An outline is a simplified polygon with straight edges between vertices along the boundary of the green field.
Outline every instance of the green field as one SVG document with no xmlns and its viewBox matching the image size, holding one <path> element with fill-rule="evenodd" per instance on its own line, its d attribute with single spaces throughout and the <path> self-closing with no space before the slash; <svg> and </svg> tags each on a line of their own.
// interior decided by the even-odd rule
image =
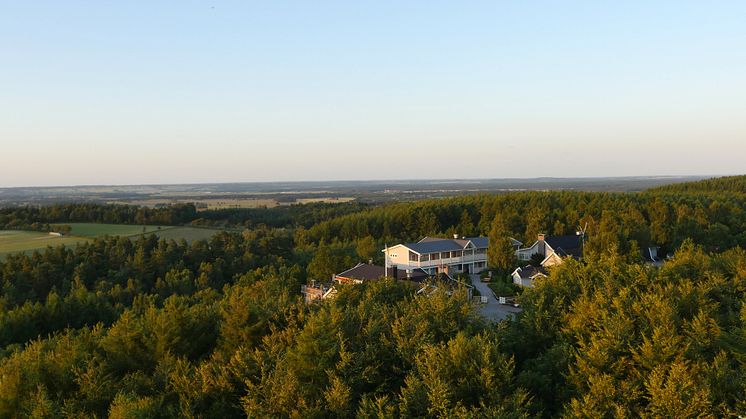
<svg viewBox="0 0 746 419">
<path fill-rule="evenodd" d="M 74 236 L 94 238 L 107 235 L 116 236 L 134 236 L 144 234 L 156 233 L 161 230 L 178 228 L 173 226 L 135 225 L 103 224 L 87 223 L 67 223 L 72 229 L 69 235 Z"/>
<path fill-rule="evenodd" d="M 31 252 L 35 250 L 42 250 L 48 246 L 69 245 L 77 245 L 78 243 L 88 241 L 88 238 L 71 236 L 57 237 L 41 232 L 19 231 L 0 230 L 0 258 L 7 254 L 22 252 Z"/>
<path fill-rule="evenodd" d="M 73 246 L 83 242 L 87 242 L 96 237 L 111 236 L 121 236 L 135 238 L 143 235 L 154 234 L 163 239 L 185 240 L 188 242 L 208 239 L 221 230 L 217 229 L 176 226 L 154 226 L 83 223 L 69 223 L 71 230 L 69 234 L 61 237 L 57 237 L 43 232 L 4 230 L 0 230 L 0 260 L 8 254 L 23 252 L 30 253 L 36 250 L 40 251 L 49 246 L 56 246 L 60 245 Z"/>
<path fill-rule="evenodd" d="M 218 232 L 222 230 L 217 229 L 207 228 L 185 227 L 173 227 L 169 228 L 165 228 L 154 233 L 160 238 L 178 240 L 183 239 L 188 242 L 200 240 L 208 240 Z"/>
</svg>

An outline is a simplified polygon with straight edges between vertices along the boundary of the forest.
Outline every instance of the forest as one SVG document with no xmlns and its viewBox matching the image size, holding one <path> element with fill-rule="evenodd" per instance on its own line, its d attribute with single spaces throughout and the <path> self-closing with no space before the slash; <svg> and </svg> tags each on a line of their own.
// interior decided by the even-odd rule
<svg viewBox="0 0 746 419">
<path fill-rule="evenodd" d="M 144 237 L 104 237 L 73 247 L 59 247 L 0 259 L 0 417 L 111 417 L 116 418 L 229 417 L 392 417 L 726 417 L 746 413 L 746 307 L 742 301 L 746 285 L 746 176 L 662 187 L 638 193 L 530 192 L 467 196 L 378 205 L 350 204 L 315 204 L 267 209 L 200 211 L 189 205 L 156 209 L 78 204 L 0 209 L 2 229 L 35 229 L 51 223 L 98 222 L 131 224 L 214 225 L 233 227 L 209 239 L 191 242 Z M 516 263 L 499 250 L 509 236 L 530 244 L 538 234 L 570 234 L 587 225 L 587 243 L 583 260 L 568 260 L 520 295 L 521 314 L 495 325 L 482 318 L 465 294 L 440 291 L 421 297 L 405 281 L 383 280 L 341 287 L 335 299 L 306 306 L 299 287 L 369 259 L 380 260 L 383 245 L 415 240 L 424 236 L 489 235 L 491 267 L 504 271 Z M 660 269 L 642 263 L 641 246 L 660 246 L 667 260 Z"/>
</svg>

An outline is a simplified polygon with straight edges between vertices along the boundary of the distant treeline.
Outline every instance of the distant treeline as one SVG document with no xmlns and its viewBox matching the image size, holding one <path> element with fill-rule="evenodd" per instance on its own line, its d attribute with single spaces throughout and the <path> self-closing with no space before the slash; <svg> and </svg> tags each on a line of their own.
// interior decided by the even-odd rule
<svg viewBox="0 0 746 419">
<path fill-rule="evenodd" d="M 310 227 L 319 222 L 335 218 L 344 215 L 358 212 L 371 207 L 371 205 L 357 202 L 348 202 L 344 203 L 316 203 L 289 205 L 269 208 L 222 209 L 199 212 L 198 217 L 194 224 L 214 226 L 238 226 L 251 227 L 261 225 L 265 225 L 269 227 Z"/>
<path fill-rule="evenodd" d="M 49 206 L 28 206 L 22 207 L 0 208 L 0 229 L 19 229 L 42 230 L 45 225 L 52 223 L 63 223 L 82 222 L 142 225 L 146 224 L 165 225 L 177 225 L 190 222 L 196 218 L 196 208 L 190 204 L 180 204 L 159 208 L 151 208 L 121 205 L 80 204 L 62 204 Z"/>
<path fill-rule="evenodd" d="M 127 205 L 76 204 L 62 204 L 46 206 L 31 206 L 0 208 L 0 229 L 50 231 L 50 224 L 81 222 L 144 225 L 177 225 L 190 224 L 202 226 L 241 227 L 254 227 L 262 225 L 270 227 L 310 227 L 319 222 L 352 213 L 359 212 L 370 207 L 371 204 L 351 203 L 316 203 L 282 206 L 273 208 L 230 209 L 212 210 L 198 212 L 193 204 L 177 204 L 156 208 Z"/>
<path fill-rule="evenodd" d="M 427 235 L 459 236 L 486 235 L 495 232 L 493 240 L 502 235 L 510 235 L 528 244 L 533 243 L 539 233 L 554 235 L 575 234 L 579 226 L 586 227 L 589 249 L 604 250 L 612 246 L 623 252 L 638 252 L 639 246 L 656 245 L 672 250 L 689 238 L 709 249 L 724 249 L 738 245 L 746 247 L 746 195 L 733 193 L 676 195 L 668 193 L 641 193 L 637 194 L 613 193 L 546 192 L 526 192 L 501 195 L 486 195 L 386 205 L 319 223 L 308 229 L 298 232 L 300 242 L 309 244 L 354 241 L 370 236 L 379 241 L 386 241 L 390 244 L 408 240 L 417 240 Z"/>
<path fill-rule="evenodd" d="M 746 176 L 729 176 L 727 177 L 721 177 L 699 181 L 666 185 L 649 190 L 655 192 L 728 192 L 746 193 Z"/>
</svg>

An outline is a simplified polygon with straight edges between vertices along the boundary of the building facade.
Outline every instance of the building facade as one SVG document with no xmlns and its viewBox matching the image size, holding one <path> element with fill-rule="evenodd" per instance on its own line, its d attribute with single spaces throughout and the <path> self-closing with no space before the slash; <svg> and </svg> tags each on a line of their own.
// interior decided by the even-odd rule
<svg viewBox="0 0 746 419">
<path fill-rule="evenodd" d="M 452 275 L 459 273 L 479 273 L 487 268 L 487 259 L 488 237 L 482 237 L 458 238 L 457 236 L 452 239 L 426 237 L 418 242 L 401 244 L 383 249 L 388 266 L 395 266 L 400 269 L 410 272 L 420 269 L 431 275 L 443 272 Z"/>
<path fill-rule="evenodd" d="M 536 241 L 531 246 L 523 248 L 519 248 L 515 253 L 517 259 L 521 262 L 529 261 L 535 256 L 540 256 L 542 259 L 541 266 L 546 267 L 561 264 L 563 258 L 568 257 L 582 258 L 583 246 L 582 241 L 582 237 L 577 235 L 563 236 L 552 236 L 548 237 L 543 234 L 539 234 Z"/>
</svg>

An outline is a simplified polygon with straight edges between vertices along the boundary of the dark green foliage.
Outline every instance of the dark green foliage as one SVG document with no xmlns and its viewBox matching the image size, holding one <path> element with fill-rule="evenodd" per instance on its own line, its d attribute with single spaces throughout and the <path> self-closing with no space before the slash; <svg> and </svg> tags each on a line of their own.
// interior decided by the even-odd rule
<svg viewBox="0 0 746 419">
<path fill-rule="evenodd" d="M 674 192 L 678 193 L 685 192 L 729 192 L 746 193 L 746 175 L 737 176 L 719 177 L 700 181 L 666 185 L 651 189 L 651 191 L 660 192 Z"/>
<path fill-rule="evenodd" d="M 61 247 L 30 255 L 12 255 L 0 263 L 0 417 L 474 417 L 730 417 L 746 410 L 746 305 L 746 252 L 736 246 L 746 245 L 746 199 L 736 179 L 683 187 L 684 194 L 673 194 L 674 188 L 635 194 L 571 193 L 525 193 L 432 200 L 375 207 L 329 206 L 204 214 L 203 223 L 252 226 L 240 233 L 222 232 L 208 241 L 180 242 L 152 237 L 98 239 L 73 249 Z M 308 279 L 325 279 L 361 260 L 379 259 L 382 246 L 434 234 L 487 235 L 496 246 L 489 256 L 501 282 L 512 264 L 508 235 L 531 244 L 536 233 L 569 234 L 588 222 L 586 257 L 551 268 L 548 277 L 518 296 L 523 312 L 512 321 L 487 325 L 461 290 L 418 295 L 410 283 L 387 280 L 339 288 L 336 298 L 309 306 L 303 303 L 298 288 Z M 0 223 L 13 228 L 69 221 L 127 222 L 136 219 L 190 222 L 196 217 L 188 208 L 147 211 L 83 205 L 0 210 Z M 657 244 L 675 256 L 660 269 L 640 265 L 639 245 Z M 698 191 L 724 185 L 732 192 L 721 194 Z"/>
<path fill-rule="evenodd" d="M 0 229 L 23 229 L 49 231 L 49 223 L 87 222 L 98 223 L 125 224 L 146 225 L 144 224 L 176 225 L 190 222 L 196 218 L 196 208 L 191 204 L 180 204 L 172 205 L 162 208 L 151 208 L 123 205 L 75 204 L 62 204 L 47 206 L 29 206 L 17 208 L 0 208 Z"/>
</svg>

